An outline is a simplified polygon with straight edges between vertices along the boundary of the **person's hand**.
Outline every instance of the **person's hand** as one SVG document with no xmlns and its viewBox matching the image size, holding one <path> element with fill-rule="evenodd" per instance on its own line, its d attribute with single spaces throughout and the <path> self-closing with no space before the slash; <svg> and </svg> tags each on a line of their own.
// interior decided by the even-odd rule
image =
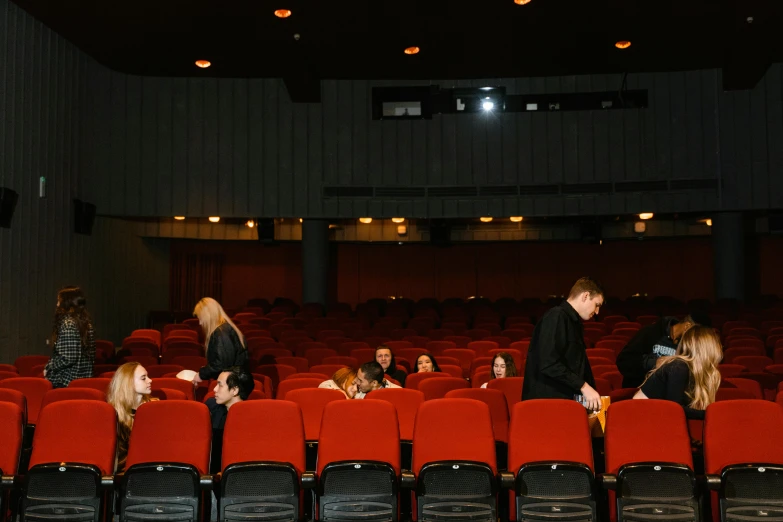
<svg viewBox="0 0 783 522">
<path fill-rule="evenodd" d="M 197 373 L 194 377 L 192 383 L 193 381 L 194 386 L 196 386 L 202 382 L 202 380 Z"/>
<path fill-rule="evenodd" d="M 45 368 L 43 371 L 43 376 L 46 377 L 46 374 L 47 372 Z"/>
<path fill-rule="evenodd" d="M 599 393 L 587 383 L 585 383 L 580 390 L 584 398 L 584 404 L 587 409 L 595 412 L 600 411 L 601 407 L 601 397 Z"/>
</svg>

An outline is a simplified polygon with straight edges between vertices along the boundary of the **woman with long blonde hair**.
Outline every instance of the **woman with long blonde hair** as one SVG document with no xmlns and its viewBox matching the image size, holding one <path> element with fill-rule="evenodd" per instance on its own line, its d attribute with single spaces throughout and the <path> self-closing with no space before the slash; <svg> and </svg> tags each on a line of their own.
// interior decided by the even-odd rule
<svg viewBox="0 0 783 522">
<path fill-rule="evenodd" d="M 117 413 L 118 436 L 117 443 L 117 472 L 124 471 L 127 455 L 129 438 L 133 426 L 136 410 L 140 405 L 150 401 L 151 388 L 152 380 L 148 377 L 146 369 L 139 362 L 129 362 L 120 366 L 115 373 L 108 387 L 107 402 L 112 405 Z"/>
<path fill-rule="evenodd" d="M 718 366 L 723 356 L 719 335 L 711 328 L 702 326 L 693 326 L 683 335 L 676 355 L 659 358 L 656 367 L 647 377 L 635 395 L 633 399 L 661 399 L 674 401 L 682 405 L 688 418 L 703 419 L 707 406 L 714 402 L 721 379 Z"/>
<path fill-rule="evenodd" d="M 201 368 L 193 382 L 197 384 L 204 380 L 216 379 L 224 371 L 236 366 L 246 368 L 248 357 L 243 334 L 228 316 L 220 304 L 214 299 L 207 297 L 201 299 L 195 306 L 193 313 L 198 319 L 205 335 L 205 344 L 207 365 Z"/>
</svg>

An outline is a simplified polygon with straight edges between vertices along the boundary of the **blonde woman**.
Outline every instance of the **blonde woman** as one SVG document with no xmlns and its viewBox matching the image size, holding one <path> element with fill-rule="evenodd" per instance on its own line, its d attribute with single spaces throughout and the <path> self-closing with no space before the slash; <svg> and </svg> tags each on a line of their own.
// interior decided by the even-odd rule
<svg viewBox="0 0 783 522">
<path fill-rule="evenodd" d="M 152 380 L 148 377 L 146 369 L 137 362 L 129 362 L 119 367 L 109 384 L 107 396 L 107 402 L 113 406 L 117 413 L 118 436 L 117 441 L 117 455 L 116 472 L 124 472 L 127 455 L 129 438 L 133 425 L 136 411 L 139 406 L 154 399 L 150 399 Z"/>
<path fill-rule="evenodd" d="M 196 385 L 202 381 L 217 379 L 221 373 L 235 366 L 246 368 L 248 357 L 243 334 L 231 320 L 217 301 L 208 297 L 200 300 L 195 307 L 193 314 L 197 317 L 205 335 L 205 342 L 207 365 L 201 368 L 193 381 Z"/>
<path fill-rule="evenodd" d="M 721 378 L 717 367 L 723 356 L 719 337 L 713 329 L 705 326 L 693 326 L 681 338 L 678 355 L 659 358 L 655 369 L 647 377 L 635 395 L 633 399 L 661 399 L 674 401 L 682 405 L 688 418 L 703 419 L 707 406 L 714 402 Z"/>
</svg>

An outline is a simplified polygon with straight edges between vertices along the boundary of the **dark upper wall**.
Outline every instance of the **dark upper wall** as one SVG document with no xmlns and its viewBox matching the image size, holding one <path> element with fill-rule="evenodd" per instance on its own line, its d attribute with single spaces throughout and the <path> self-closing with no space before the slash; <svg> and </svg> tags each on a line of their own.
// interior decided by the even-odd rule
<svg viewBox="0 0 783 522">
<path fill-rule="evenodd" d="M 96 219 L 92 237 L 73 234 L 71 199 L 85 196 L 85 179 L 80 176 L 79 165 L 83 156 L 81 124 L 87 111 L 85 69 L 96 66 L 74 47 L 7 0 L 0 0 L 0 186 L 9 187 L 20 193 L 11 229 L 0 228 L 0 363 L 12 362 L 19 354 L 49 352 L 45 340 L 51 332 L 57 290 L 68 283 L 84 286 L 99 337 L 121 340 L 132 329 L 144 325 L 148 309 L 166 306 L 168 298 L 168 241 L 139 239 L 132 225 L 111 219 Z M 38 198 L 39 176 L 47 177 L 47 198 Z"/>
<path fill-rule="evenodd" d="M 273 79 L 144 78 L 115 73 L 98 66 L 89 68 L 90 110 L 83 138 L 91 151 L 79 158 L 89 180 L 90 196 L 102 212 L 111 215 L 321 217 L 393 216 L 422 217 L 496 215 L 568 215 L 768 208 L 783 206 L 783 149 L 775 144 L 783 143 L 782 65 L 774 65 L 754 91 L 723 93 L 719 70 L 629 75 L 627 87 L 649 89 L 650 106 L 641 110 L 485 115 L 438 115 L 430 121 L 385 122 L 370 120 L 370 91 L 375 82 L 324 80 L 322 104 L 292 104 L 281 81 Z M 379 187 L 520 185 L 683 179 L 720 179 L 723 188 L 669 193 L 514 197 L 404 199 L 324 199 L 322 187 L 357 185 Z M 618 74 L 569 77 L 432 82 L 444 86 L 505 85 L 510 94 L 615 90 L 622 81 Z"/>
</svg>

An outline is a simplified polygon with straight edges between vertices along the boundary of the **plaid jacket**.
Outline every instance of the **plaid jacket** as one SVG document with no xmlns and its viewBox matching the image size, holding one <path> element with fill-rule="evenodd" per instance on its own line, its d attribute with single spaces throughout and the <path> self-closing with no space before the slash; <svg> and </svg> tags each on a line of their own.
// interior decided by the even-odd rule
<svg viewBox="0 0 783 522">
<path fill-rule="evenodd" d="M 71 317 L 67 317 L 59 324 L 57 340 L 55 344 L 52 356 L 46 366 L 46 377 L 52 384 L 54 388 L 67 387 L 71 380 L 92 377 L 95 352 L 94 332 L 91 326 L 88 330 L 87 337 L 87 346 L 83 347 L 76 322 Z"/>
</svg>

